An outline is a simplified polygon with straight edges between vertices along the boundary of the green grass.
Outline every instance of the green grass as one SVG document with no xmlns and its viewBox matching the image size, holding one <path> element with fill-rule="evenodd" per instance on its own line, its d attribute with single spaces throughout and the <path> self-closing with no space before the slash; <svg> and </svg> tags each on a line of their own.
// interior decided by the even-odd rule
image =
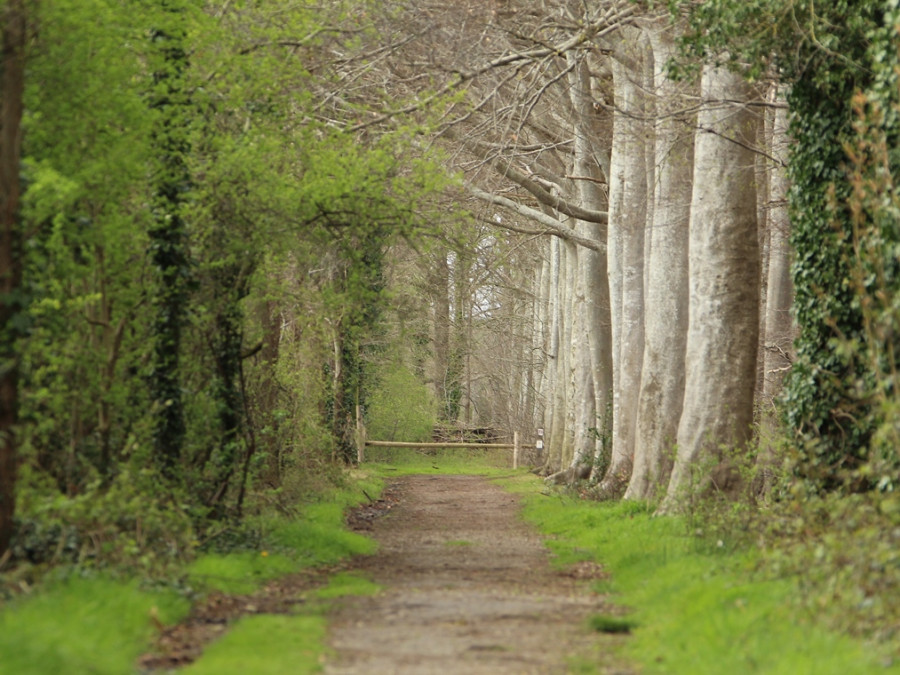
<svg viewBox="0 0 900 675">
<path fill-rule="evenodd" d="M 237 594 L 251 593 L 268 580 L 317 565 L 331 564 L 355 555 L 373 553 L 376 545 L 371 539 L 349 531 L 344 524 L 344 515 L 347 508 L 366 500 L 366 492 L 374 498 L 380 493 L 381 483 L 367 474 L 358 474 L 355 482 L 345 489 L 334 491 L 321 501 L 303 506 L 298 517 L 271 515 L 257 518 L 249 524 L 262 530 L 262 544 L 258 550 L 232 552 L 224 554 L 212 553 L 201 555 L 190 565 L 188 572 L 192 585 Z"/>
<path fill-rule="evenodd" d="M 358 575 L 343 572 L 334 575 L 330 578 L 328 584 L 314 593 L 314 597 L 325 600 L 329 600 L 349 596 L 374 595 L 381 591 L 381 586 L 365 578 Z"/>
<path fill-rule="evenodd" d="M 152 645 L 157 622 L 175 623 L 189 611 L 189 600 L 173 591 L 153 592 L 142 589 L 137 581 L 120 581 L 104 578 L 83 578 L 72 572 L 65 581 L 44 582 L 40 589 L 0 606 L 0 674 L 43 675 L 50 673 L 89 673 L 123 675 L 135 672 L 135 659 Z M 344 509 L 367 499 L 363 491 L 377 498 L 382 483 L 369 473 L 353 477 L 346 488 L 323 495 L 321 501 L 303 506 L 296 517 L 269 515 L 257 518 L 250 524 L 262 532 L 260 549 L 200 555 L 185 571 L 192 588 L 239 594 L 252 593 L 266 581 L 313 565 L 333 563 L 355 554 L 373 552 L 374 541 L 348 531 L 344 525 Z M 309 616 L 264 616 L 243 618 L 189 671 L 225 673 L 310 672 L 317 668 L 323 649 L 324 621 L 320 604 L 345 595 L 376 592 L 375 584 L 361 578 L 340 574 L 323 589 Z"/>
<path fill-rule="evenodd" d="M 119 675 L 134 672 L 134 661 L 150 644 L 155 632 L 152 616 L 164 623 L 176 622 L 187 613 L 189 602 L 173 592 L 152 592 L 140 589 L 137 584 L 102 578 L 72 578 L 49 584 L 33 595 L 18 597 L 0 610 L 0 672 L 21 675 L 46 675 L 50 673 L 86 673 Z"/>
<path fill-rule="evenodd" d="M 191 579 L 207 588 L 214 588 L 232 593 L 249 593 L 265 581 L 307 567 L 334 563 L 353 555 L 372 553 L 376 546 L 373 540 L 346 530 L 344 521 L 345 509 L 379 495 L 383 484 L 369 472 L 357 472 L 347 489 L 332 492 L 322 501 L 304 506 L 299 517 L 267 516 L 255 524 L 263 530 L 263 547 L 258 551 L 201 556 L 191 567 Z M 330 603 L 347 596 L 376 594 L 381 588 L 369 580 L 354 574 L 336 573 L 325 586 L 310 594 L 311 601 L 298 606 L 298 613 L 290 616 L 265 615 L 241 618 L 224 636 L 206 649 L 200 659 L 183 672 L 190 675 L 216 674 L 223 675 L 302 673 L 317 672 L 326 653 L 325 640 L 326 622 L 323 615 Z"/>
<path fill-rule="evenodd" d="M 756 552 L 736 550 L 730 542 L 706 540 L 688 533 L 689 528 L 683 519 L 653 517 L 646 505 L 632 502 L 592 503 L 543 492 L 543 485 L 531 476 L 502 480 L 506 488 L 524 495 L 526 519 L 554 538 L 548 542 L 560 565 L 590 558 L 602 564 L 612 577 L 599 586 L 618 604 L 631 610 L 627 617 L 632 635 L 623 648 L 622 656 L 640 665 L 643 673 L 786 673 L 812 673 L 821 674 L 898 672 L 900 667 L 886 668 L 883 654 L 857 640 L 828 632 L 796 602 L 799 588 L 791 579 L 765 579 L 758 573 Z"/>
<path fill-rule="evenodd" d="M 182 671 L 186 675 L 272 675 L 312 673 L 320 670 L 323 657 L 326 653 L 325 642 L 326 622 L 322 616 L 312 615 L 293 616 L 279 615 L 260 615 L 241 619 L 220 639 L 207 648 L 200 659 Z"/>
<path fill-rule="evenodd" d="M 501 476 L 511 473 L 512 451 L 492 449 L 482 450 L 458 449 L 445 449 L 424 451 L 413 448 L 368 448 L 365 469 L 374 471 L 377 475 L 387 478 L 408 475 L 478 475 Z"/>
</svg>

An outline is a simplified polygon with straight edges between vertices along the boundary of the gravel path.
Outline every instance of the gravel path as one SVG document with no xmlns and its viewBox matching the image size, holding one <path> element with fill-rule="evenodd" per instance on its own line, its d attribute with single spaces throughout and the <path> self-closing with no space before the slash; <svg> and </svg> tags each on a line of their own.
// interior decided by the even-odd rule
<svg viewBox="0 0 900 675">
<path fill-rule="evenodd" d="M 475 476 L 413 476 L 400 479 L 389 488 L 396 504 L 386 516 L 372 521 L 371 530 L 380 545 L 379 553 L 360 560 L 357 569 L 386 589 L 377 596 L 349 598 L 330 615 L 330 644 L 335 653 L 325 665 L 325 674 L 472 674 L 597 672 L 602 673 L 628 673 L 610 656 L 610 649 L 623 637 L 598 634 L 585 628 L 588 615 L 612 610 L 604 597 L 592 592 L 585 577 L 596 576 L 598 570 L 590 567 L 560 572 L 549 567 L 549 555 L 537 533 L 520 519 L 518 499 L 484 478 Z"/>
</svg>

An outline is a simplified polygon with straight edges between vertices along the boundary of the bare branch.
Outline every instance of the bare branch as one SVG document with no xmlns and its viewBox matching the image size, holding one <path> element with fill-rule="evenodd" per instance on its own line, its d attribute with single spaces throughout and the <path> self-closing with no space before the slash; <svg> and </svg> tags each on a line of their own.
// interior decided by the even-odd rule
<svg viewBox="0 0 900 675">
<path fill-rule="evenodd" d="M 559 221 L 539 211 L 504 197 L 486 192 L 472 185 L 465 185 L 466 190 L 474 196 L 482 200 L 505 208 L 532 220 L 545 227 L 548 233 L 570 242 L 598 252 L 605 252 L 606 248 L 605 242 L 589 239 L 578 235 L 574 230 L 567 228 Z M 508 229 L 513 229 L 500 223 L 494 223 Z M 538 234 L 534 231 L 527 231 L 526 234 Z"/>
</svg>

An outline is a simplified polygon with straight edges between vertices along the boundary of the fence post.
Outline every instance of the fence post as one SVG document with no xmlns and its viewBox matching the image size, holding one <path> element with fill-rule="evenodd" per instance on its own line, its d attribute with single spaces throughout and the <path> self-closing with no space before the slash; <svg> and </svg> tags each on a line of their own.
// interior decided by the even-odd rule
<svg viewBox="0 0 900 675">
<path fill-rule="evenodd" d="M 513 452 L 513 468 L 516 469 L 518 468 L 520 456 L 520 440 L 518 431 L 514 431 L 513 436 L 513 443 L 514 447 Z"/>
<path fill-rule="evenodd" d="M 360 465 L 364 462 L 365 458 L 366 430 L 362 420 L 361 410 L 359 404 L 356 407 L 356 432 L 357 456 L 357 460 Z"/>
</svg>

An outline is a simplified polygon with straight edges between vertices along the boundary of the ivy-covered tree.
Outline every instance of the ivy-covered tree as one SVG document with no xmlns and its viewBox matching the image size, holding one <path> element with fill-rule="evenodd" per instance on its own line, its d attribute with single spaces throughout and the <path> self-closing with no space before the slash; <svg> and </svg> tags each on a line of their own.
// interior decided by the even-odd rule
<svg viewBox="0 0 900 675">
<path fill-rule="evenodd" d="M 151 28 L 152 88 L 150 103 L 156 114 L 153 142 L 158 158 L 154 179 L 153 224 L 149 231 L 151 259 L 156 273 L 156 286 L 153 292 L 156 313 L 153 332 L 153 363 L 149 378 L 155 419 L 154 440 L 154 457 L 163 474 L 171 481 L 179 477 L 178 467 L 186 432 L 179 365 L 190 287 L 190 267 L 184 205 L 191 188 L 187 162 L 190 149 L 190 131 L 192 108 L 186 77 L 189 66 L 187 51 L 187 3 L 180 0 L 164 0 L 156 17 L 157 24 Z"/>
<path fill-rule="evenodd" d="M 13 532 L 13 518 L 15 511 L 16 479 L 18 456 L 16 431 L 19 409 L 19 357 L 16 343 L 22 332 L 24 296 L 22 286 L 20 199 L 21 127 L 23 108 L 27 30 L 27 15 L 24 0 L 9 0 L 0 9 L 0 555 L 6 552 Z"/>
<path fill-rule="evenodd" d="M 730 53 L 730 64 L 753 78 L 776 72 L 790 92 L 787 100 L 791 113 L 790 133 L 796 143 L 789 157 L 791 241 L 795 256 L 792 275 L 796 294 L 794 312 L 800 333 L 796 344 L 797 356 L 786 384 L 783 412 L 801 450 L 797 471 L 814 484 L 828 489 L 847 484 L 863 488 L 867 483 L 858 472 L 866 465 L 870 438 L 877 419 L 868 396 L 858 395 L 871 387 L 866 355 L 868 340 L 862 308 L 872 288 L 864 289 L 853 283 L 858 247 L 854 247 L 854 212 L 849 200 L 854 187 L 847 177 L 848 149 L 856 146 L 854 96 L 872 86 L 880 57 L 869 49 L 873 37 L 881 28 L 886 10 L 897 3 L 880 0 L 847 1 L 799 5 L 785 0 L 758 0 L 754 2 L 674 3 L 688 13 L 692 28 L 683 43 L 692 54 Z"/>
</svg>

